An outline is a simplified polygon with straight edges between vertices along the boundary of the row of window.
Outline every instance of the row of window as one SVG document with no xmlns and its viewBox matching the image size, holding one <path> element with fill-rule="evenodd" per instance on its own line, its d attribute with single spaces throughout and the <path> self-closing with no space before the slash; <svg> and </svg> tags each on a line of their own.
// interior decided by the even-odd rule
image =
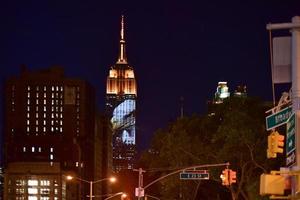
<svg viewBox="0 0 300 200">
<path fill-rule="evenodd" d="M 31 147 L 31 152 L 42 152 L 42 148 L 40 147 Z M 23 147 L 23 152 L 27 152 L 29 148 L 29 152 L 30 150 L 30 146 L 28 149 L 27 147 Z M 50 147 L 50 152 L 53 153 L 54 149 L 53 147 Z M 50 155 L 52 155 L 51 153 Z M 53 159 L 53 156 L 52 157 Z"/>
<path fill-rule="evenodd" d="M 59 91 L 63 91 L 63 87 L 61 86 L 51 86 L 51 91 L 56 91 L 54 90 Z M 37 86 L 35 87 L 36 91 L 39 91 L 40 87 L 43 88 L 43 91 L 47 91 L 47 87 L 45 86 Z M 27 86 L 27 90 L 30 91 L 31 91 L 31 86 Z M 13 90 L 14 85 L 12 88 Z"/>
</svg>

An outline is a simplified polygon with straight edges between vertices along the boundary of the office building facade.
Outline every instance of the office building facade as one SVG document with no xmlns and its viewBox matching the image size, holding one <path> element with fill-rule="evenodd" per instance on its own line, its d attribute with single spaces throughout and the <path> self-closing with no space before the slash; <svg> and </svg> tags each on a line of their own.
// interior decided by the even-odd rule
<svg viewBox="0 0 300 200">
<path fill-rule="evenodd" d="M 96 133 L 95 122 L 95 98 L 94 89 L 86 82 L 81 80 L 68 78 L 64 77 L 63 69 L 59 67 L 53 67 L 48 69 L 32 72 L 24 68 L 19 77 L 12 77 L 6 81 L 5 90 L 5 111 L 4 115 L 5 121 L 5 157 L 4 162 L 7 169 L 16 169 L 16 163 L 37 163 L 31 165 L 31 175 L 36 175 L 32 173 L 36 170 L 34 166 L 38 167 L 42 163 L 48 163 L 49 167 L 45 167 L 47 173 L 55 168 L 54 172 L 60 171 L 72 174 L 86 180 L 92 180 L 99 179 L 106 175 L 99 173 L 95 176 L 96 172 L 102 171 L 101 165 L 95 165 L 97 156 L 101 155 L 102 149 L 94 147 L 101 145 L 102 139 L 94 140 L 96 136 L 105 133 Z M 8 199 L 22 198 L 41 199 L 47 200 L 48 197 L 39 198 L 41 194 L 40 189 L 36 195 L 25 193 L 23 196 L 5 187 L 5 194 Z M 79 183 L 70 190 L 75 192 L 66 199 L 80 199 L 82 195 L 88 194 L 89 185 L 84 183 Z M 13 173 L 5 173 L 5 186 L 14 179 Z M 64 185 L 60 184 L 61 192 L 64 190 Z"/>
</svg>

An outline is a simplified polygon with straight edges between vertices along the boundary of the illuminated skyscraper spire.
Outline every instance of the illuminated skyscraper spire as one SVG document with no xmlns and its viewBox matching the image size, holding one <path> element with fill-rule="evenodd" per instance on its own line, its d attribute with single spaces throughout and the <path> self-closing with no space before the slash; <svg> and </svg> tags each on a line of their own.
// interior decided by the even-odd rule
<svg viewBox="0 0 300 200">
<path fill-rule="evenodd" d="M 120 39 L 120 44 L 119 57 L 117 63 L 118 64 L 127 64 L 127 60 L 125 50 L 125 46 L 124 31 L 124 15 L 122 15 L 121 20 L 121 24 Z"/>
</svg>

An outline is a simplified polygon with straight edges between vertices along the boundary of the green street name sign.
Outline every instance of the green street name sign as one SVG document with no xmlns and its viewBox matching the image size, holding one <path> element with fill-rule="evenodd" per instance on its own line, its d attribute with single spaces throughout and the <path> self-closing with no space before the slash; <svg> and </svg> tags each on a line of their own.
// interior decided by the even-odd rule
<svg viewBox="0 0 300 200">
<path fill-rule="evenodd" d="M 287 119 L 286 134 L 286 166 L 289 167 L 293 166 L 296 162 L 296 133 L 295 135 L 296 129 L 296 117 L 295 113 L 292 113 L 292 114 L 288 120 Z"/>
<path fill-rule="evenodd" d="M 292 107 L 290 106 L 286 108 L 282 110 L 281 110 L 278 112 L 273 114 L 266 117 L 266 129 L 269 130 L 270 130 L 277 127 L 282 125 L 285 124 L 291 115 L 292 113 Z"/>
<path fill-rule="evenodd" d="M 296 145 L 295 144 L 295 114 L 294 112 L 288 120 L 287 123 L 287 127 L 286 131 L 287 129 L 286 135 L 287 139 L 286 140 L 286 152 L 287 154 L 292 153 L 290 152 L 294 150 Z"/>
</svg>

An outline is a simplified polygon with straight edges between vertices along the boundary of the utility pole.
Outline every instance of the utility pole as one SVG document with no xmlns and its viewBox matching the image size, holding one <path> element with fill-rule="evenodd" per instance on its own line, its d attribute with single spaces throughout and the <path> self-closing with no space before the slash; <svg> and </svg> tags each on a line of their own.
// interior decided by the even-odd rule
<svg viewBox="0 0 300 200">
<path fill-rule="evenodd" d="M 292 34 L 292 57 L 291 55 L 292 63 L 292 71 L 291 69 L 292 75 L 291 73 L 292 79 L 292 109 L 296 116 L 296 124 L 299 123 L 296 126 L 296 162 L 295 166 L 290 169 L 295 170 L 299 170 L 300 168 L 300 130 L 299 126 L 300 118 L 300 16 L 296 16 L 292 18 L 292 22 L 288 23 L 268 24 L 267 25 L 267 30 L 284 30 L 282 29 L 289 30 Z M 298 184 L 295 178 L 292 182 L 292 190 L 293 194 L 300 191 L 297 191 L 299 187 L 297 189 L 297 185 L 300 185 L 299 181 Z"/>
<path fill-rule="evenodd" d="M 146 171 L 141 168 L 137 169 L 139 170 L 135 169 L 133 169 L 133 171 L 137 171 L 138 171 L 139 175 L 138 186 L 138 188 L 136 188 L 136 195 L 138 198 L 138 200 L 142 200 L 144 198 L 142 198 L 144 195 L 143 180 L 143 173 L 146 172 Z"/>
</svg>

